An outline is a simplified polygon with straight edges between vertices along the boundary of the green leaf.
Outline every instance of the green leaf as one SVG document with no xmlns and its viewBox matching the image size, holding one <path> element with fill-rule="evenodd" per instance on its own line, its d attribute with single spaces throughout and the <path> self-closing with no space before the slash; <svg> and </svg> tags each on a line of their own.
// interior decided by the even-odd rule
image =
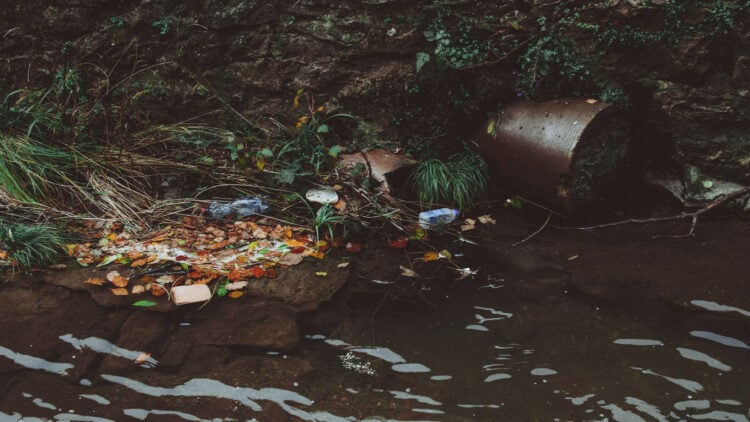
<svg viewBox="0 0 750 422">
<path fill-rule="evenodd" d="M 83 267 L 87 267 L 90 265 L 84 262 L 84 258 L 80 257 L 76 259 L 79 265 Z"/>
<path fill-rule="evenodd" d="M 339 145 L 334 145 L 328 149 L 328 155 L 332 157 L 333 158 L 337 158 L 338 156 L 342 151 L 342 147 Z"/>
<path fill-rule="evenodd" d="M 131 305 L 133 306 L 140 307 L 149 307 L 157 305 L 157 303 L 153 301 L 147 300 L 141 300 L 139 301 L 135 302 Z"/>
<path fill-rule="evenodd" d="M 264 148 L 259 151 L 259 154 L 265 157 L 273 157 L 273 152 L 269 149 L 268 148 Z"/>
<path fill-rule="evenodd" d="M 223 297 L 227 295 L 228 294 L 228 290 L 224 286 L 220 286 L 219 288 L 218 286 L 216 293 L 218 297 Z"/>
<path fill-rule="evenodd" d="M 418 52 L 417 54 L 416 52 L 416 72 L 420 71 L 424 65 L 430 61 L 430 55 L 427 53 L 422 52 Z"/>
<path fill-rule="evenodd" d="M 330 129 L 328 125 L 324 124 L 321 124 L 317 129 L 317 133 L 329 133 Z"/>
<path fill-rule="evenodd" d="M 488 126 L 487 129 L 487 134 L 489 134 L 494 135 L 496 131 L 495 130 L 495 122 L 493 119 Z"/>
<path fill-rule="evenodd" d="M 105 266 L 122 258 L 122 254 L 117 254 L 115 255 L 111 255 L 107 257 L 98 264 L 97 267 L 101 267 Z"/>
</svg>

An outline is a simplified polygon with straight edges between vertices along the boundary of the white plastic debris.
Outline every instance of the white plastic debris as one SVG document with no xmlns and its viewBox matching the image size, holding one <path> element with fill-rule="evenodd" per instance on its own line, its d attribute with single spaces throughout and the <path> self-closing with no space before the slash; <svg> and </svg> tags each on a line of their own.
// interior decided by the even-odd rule
<svg viewBox="0 0 750 422">
<path fill-rule="evenodd" d="M 337 192 L 331 188 L 325 187 L 323 188 L 312 188 L 306 192 L 306 199 L 311 202 L 323 204 L 333 204 L 338 202 L 339 198 Z"/>
<path fill-rule="evenodd" d="M 195 284 L 189 285 L 178 286 L 171 288 L 171 293 L 173 301 L 176 305 L 180 305 L 199 302 L 205 302 L 211 298 L 211 292 L 208 286 L 204 284 Z"/>
</svg>

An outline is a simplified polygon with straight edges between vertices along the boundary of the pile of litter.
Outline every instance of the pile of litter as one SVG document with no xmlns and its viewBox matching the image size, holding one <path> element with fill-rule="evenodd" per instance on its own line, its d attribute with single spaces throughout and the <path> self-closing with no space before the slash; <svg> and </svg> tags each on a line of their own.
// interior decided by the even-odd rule
<svg viewBox="0 0 750 422">
<path fill-rule="evenodd" d="M 329 246 L 328 241 L 317 241 L 308 229 L 279 225 L 271 218 L 261 218 L 254 221 L 235 221 L 217 220 L 206 223 L 201 217 L 186 217 L 179 227 L 168 227 L 150 235 L 146 240 L 136 240 L 118 223 L 93 223 L 89 228 L 100 241 L 66 245 L 69 254 L 82 266 L 104 267 L 113 263 L 127 267 L 126 274 L 116 271 L 109 272 L 105 278 L 92 277 L 83 282 L 109 288 L 114 295 L 138 295 L 167 296 L 177 304 L 206 301 L 214 295 L 220 296 L 241 297 L 249 279 L 276 277 L 276 269 L 297 265 L 306 257 L 323 258 Z M 136 301 L 135 306 L 154 306 L 155 301 Z"/>
</svg>

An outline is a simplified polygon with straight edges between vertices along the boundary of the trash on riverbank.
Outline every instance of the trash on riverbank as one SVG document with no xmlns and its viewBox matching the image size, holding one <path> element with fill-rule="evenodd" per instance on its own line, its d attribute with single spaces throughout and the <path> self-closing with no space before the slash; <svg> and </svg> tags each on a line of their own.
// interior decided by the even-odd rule
<svg viewBox="0 0 750 422">
<path fill-rule="evenodd" d="M 307 191 L 305 196 L 308 201 L 321 204 L 334 204 L 339 201 L 339 197 L 336 191 L 332 188 L 326 187 L 320 188 L 312 188 Z"/>
<path fill-rule="evenodd" d="M 299 227 L 283 226 L 268 218 L 254 221 L 205 221 L 201 218 L 186 217 L 183 225 L 170 226 L 150 235 L 146 240 L 135 239 L 120 224 L 114 223 L 93 231 L 99 241 L 68 245 L 69 255 L 76 258 L 80 265 L 103 267 L 111 265 L 122 265 L 121 269 L 107 272 L 106 280 L 94 277 L 84 280 L 85 284 L 107 287 L 116 295 L 136 295 L 149 293 L 153 296 L 169 295 L 176 304 L 182 304 L 206 301 L 206 290 L 210 299 L 212 290 L 225 295 L 231 290 L 237 291 L 248 284 L 238 283 L 244 280 L 262 278 L 275 278 L 277 269 L 299 264 L 306 257 L 322 258 L 329 245 L 317 241 L 310 230 Z M 214 289 L 209 289 L 208 285 L 214 285 Z M 242 295 L 234 293 L 232 298 Z"/>
</svg>

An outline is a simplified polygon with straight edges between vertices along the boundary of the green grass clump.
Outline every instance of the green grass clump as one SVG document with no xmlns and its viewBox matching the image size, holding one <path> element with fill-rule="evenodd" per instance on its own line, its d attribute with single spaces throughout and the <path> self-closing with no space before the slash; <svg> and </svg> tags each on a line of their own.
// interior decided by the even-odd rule
<svg viewBox="0 0 750 422">
<path fill-rule="evenodd" d="M 10 265 L 27 271 L 34 267 L 51 265 L 60 256 L 64 249 L 64 238 L 58 227 L 48 223 L 42 223 L 33 225 L 0 221 L 0 241 L 3 247 L 7 249 L 11 258 Z"/>
<path fill-rule="evenodd" d="M 447 162 L 439 159 L 427 159 L 420 163 L 410 177 L 410 185 L 418 194 L 420 201 L 426 204 L 450 204 L 462 209 L 466 208 L 480 195 L 485 191 L 488 185 L 489 175 L 486 163 L 476 154 L 467 152 L 451 157 Z"/>
</svg>

